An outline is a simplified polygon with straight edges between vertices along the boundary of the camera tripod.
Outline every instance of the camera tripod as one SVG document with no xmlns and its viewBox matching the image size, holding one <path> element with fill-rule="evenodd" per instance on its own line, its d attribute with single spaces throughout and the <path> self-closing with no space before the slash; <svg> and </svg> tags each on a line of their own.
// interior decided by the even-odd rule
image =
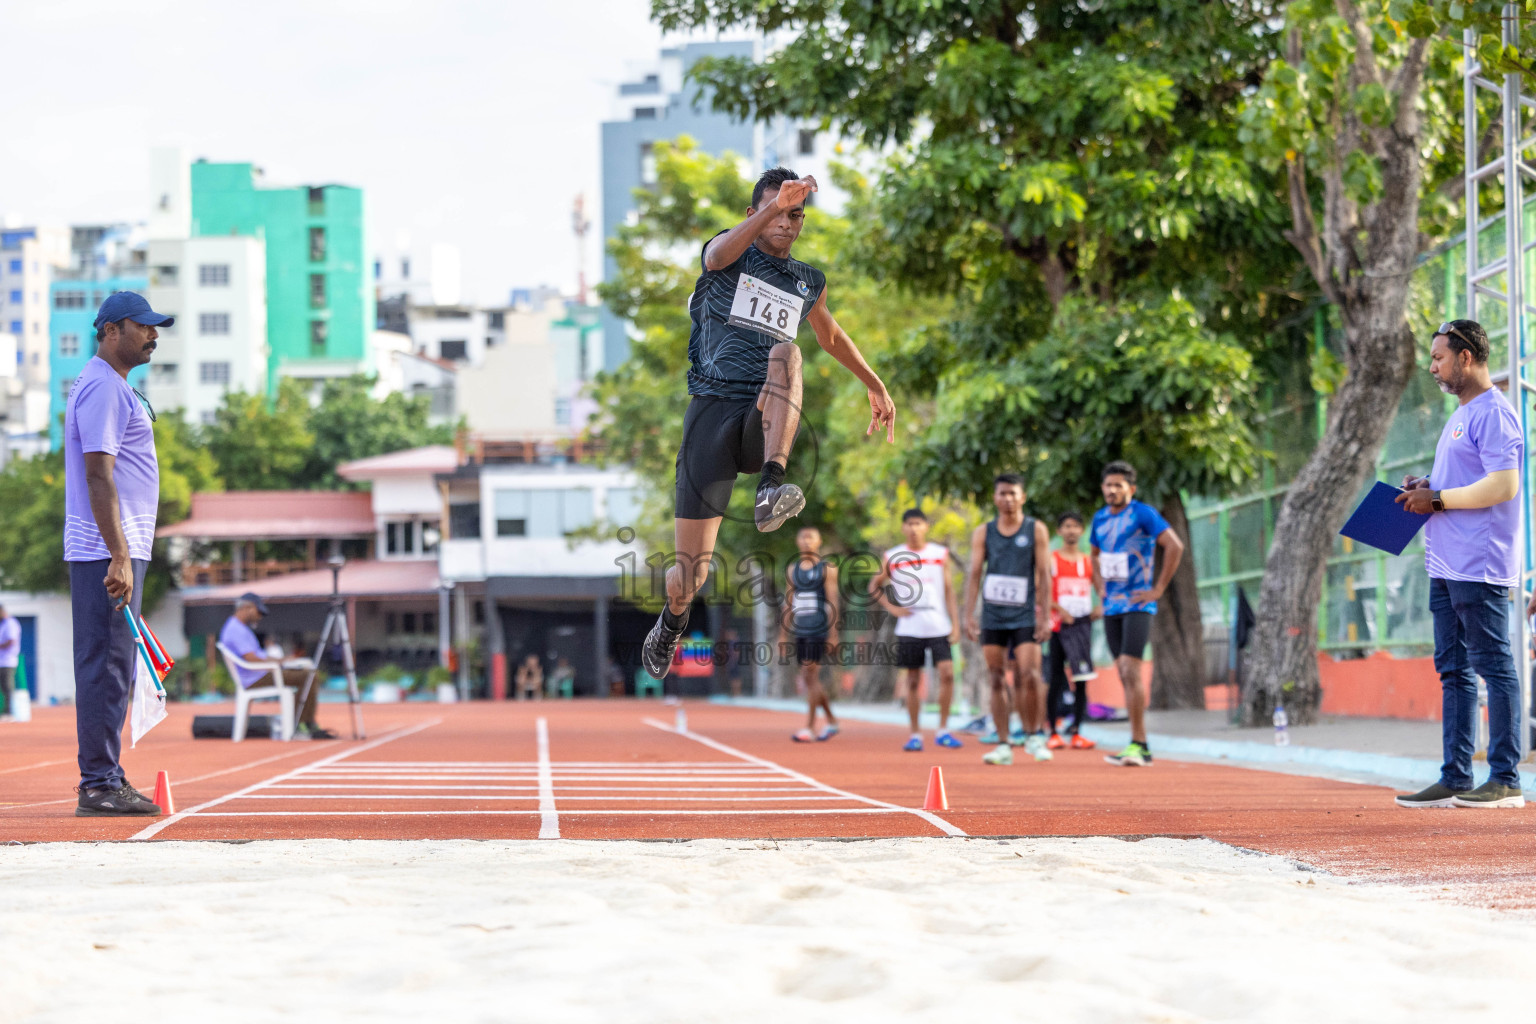
<svg viewBox="0 0 1536 1024">
<path fill-rule="evenodd" d="M 298 707 L 305 707 L 330 644 L 334 630 L 335 642 L 340 648 L 348 692 L 348 700 L 351 710 L 353 739 L 359 740 L 367 738 L 361 710 L 361 700 L 355 665 L 355 654 L 347 623 L 346 602 L 339 592 L 339 573 L 346 560 L 337 555 L 327 562 L 333 574 L 333 590 L 309 675 L 300 694 Z"/>
</svg>

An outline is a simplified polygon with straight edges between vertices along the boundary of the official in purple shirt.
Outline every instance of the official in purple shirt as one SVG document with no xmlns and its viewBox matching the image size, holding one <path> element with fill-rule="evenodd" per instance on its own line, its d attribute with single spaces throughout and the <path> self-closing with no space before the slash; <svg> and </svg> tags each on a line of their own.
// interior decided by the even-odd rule
<svg viewBox="0 0 1536 1024">
<path fill-rule="evenodd" d="M 78 757 L 81 776 L 76 816 L 159 815 L 162 810 L 128 783 L 120 765 L 121 731 L 127 716 L 135 673 L 135 642 L 121 609 L 131 607 L 136 615 L 153 542 L 160 489 L 151 408 L 126 381 L 130 370 L 148 363 L 156 346 L 157 327 L 173 325 L 173 318 L 154 312 L 143 296 L 121 291 L 105 299 L 95 320 L 97 352 L 77 377 L 66 405 L 64 433 L 65 473 L 64 559 L 69 565 L 73 624 Z"/>
<path fill-rule="evenodd" d="M 1475 321 L 1457 320 L 1442 324 L 1432 340 L 1430 370 L 1442 390 L 1457 397 L 1459 405 L 1443 428 L 1429 476 L 1405 479 L 1398 500 L 1409 512 L 1430 516 L 1425 529 L 1426 569 L 1430 578 L 1430 609 L 1434 619 L 1435 664 L 1443 685 L 1443 762 L 1440 781 L 1420 792 L 1395 798 L 1404 807 L 1523 807 L 1518 775 L 1520 690 L 1508 636 L 1509 588 L 1519 586 L 1520 470 L 1524 456 L 1524 439 L 1517 413 L 1492 382 L 1488 366 L 1489 344 L 1485 330 Z M 1489 780 L 1474 789 L 1472 768 L 1478 710 L 1477 676 L 1488 686 Z"/>
</svg>

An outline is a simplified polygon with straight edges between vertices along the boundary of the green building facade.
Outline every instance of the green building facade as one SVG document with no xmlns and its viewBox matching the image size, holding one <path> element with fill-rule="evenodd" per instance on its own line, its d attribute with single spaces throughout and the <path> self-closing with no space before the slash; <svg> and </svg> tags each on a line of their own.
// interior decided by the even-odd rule
<svg viewBox="0 0 1536 1024">
<path fill-rule="evenodd" d="M 201 236 L 239 234 L 265 238 L 267 260 L 268 392 L 275 393 L 280 376 L 319 378 L 374 371 L 370 341 L 375 322 L 375 298 L 369 274 L 363 190 L 341 185 L 266 187 L 251 163 L 212 163 L 200 161 L 191 166 L 192 234 Z"/>
</svg>

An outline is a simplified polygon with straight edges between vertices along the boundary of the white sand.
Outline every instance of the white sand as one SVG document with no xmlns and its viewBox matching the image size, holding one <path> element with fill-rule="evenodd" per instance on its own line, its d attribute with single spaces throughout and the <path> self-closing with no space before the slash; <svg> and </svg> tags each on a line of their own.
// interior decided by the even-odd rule
<svg viewBox="0 0 1536 1024">
<path fill-rule="evenodd" d="M 675 1022 L 1040 1021 L 1453 1021 L 1529 1012 L 1529 955 L 1536 946 L 1536 920 L 1438 901 L 1391 886 L 1351 885 L 1265 857 L 1200 840 L 902 840 L 851 843 L 295 842 L 246 844 L 48 845 L 0 848 L 0 1021 L 318 1021 Z"/>
</svg>

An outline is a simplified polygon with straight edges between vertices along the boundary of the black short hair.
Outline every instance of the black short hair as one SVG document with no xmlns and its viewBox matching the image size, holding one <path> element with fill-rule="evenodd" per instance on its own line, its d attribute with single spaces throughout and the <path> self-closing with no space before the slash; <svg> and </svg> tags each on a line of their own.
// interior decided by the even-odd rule
<svg viewBox="0 0 1536 1024">
<path fill-rule="evenodd" d="M 1022 491 L 1024 488 L 1024 483 L 1023 479 L 1020 475 L 1013 473 L 1001 473 L 994 478 L 994 489 L 1000 485 L 1017 485 Z"/>
<path fill-rule="evenodd" d="M 1453 353 L 1470 352 L 1474 365 L 1483 365 L 1487 363 L 1490 351 L 1490 345 L 1484 328 L 1476 320 L 1450 320 L 1444 326 L 1453 329 L 1455 333 L 1446 332 L 1447 344 Z"/>
<path fill-rule="evenodd" d="M 1101 481 L 1112 475 L 1119 475 L 1125 478 L 1126 482 L 1132 485 L 1136 485 L 1137 479 L 1136 470 L 1128 462 L 1121 460 L 1114 460 L 1105 465 L 1101 473 Z"/>
<path fill-rule="evenodd" d="M 777 191 L 786 181 L 799 180 L 800 176 L 790 169 L 781 166 L 765 170 L 758 179 L 753 189 L 751 204 L 753 209 L 759 209 L 763 195 L 770 190 Z"/>
<path fill-rule="evenodd" d="M 921 508 L 913 507 L 905 511 L 902 515 L 901 520 L 903 524 L 909 520 L 914 519 L 920 519 L 926 522 L 928 518 Z"/>
<path fill-rule="evenodd" d="M 1057 517 L 1056 524 L 1059 529 L 1063 523 L 1069 520 L 1076 521 L 1081 526 L 1086 526 L 1085 520 L 1082 514 L 1075 510 L 1069 510 L 1062 513 Z"/>
</svg>

